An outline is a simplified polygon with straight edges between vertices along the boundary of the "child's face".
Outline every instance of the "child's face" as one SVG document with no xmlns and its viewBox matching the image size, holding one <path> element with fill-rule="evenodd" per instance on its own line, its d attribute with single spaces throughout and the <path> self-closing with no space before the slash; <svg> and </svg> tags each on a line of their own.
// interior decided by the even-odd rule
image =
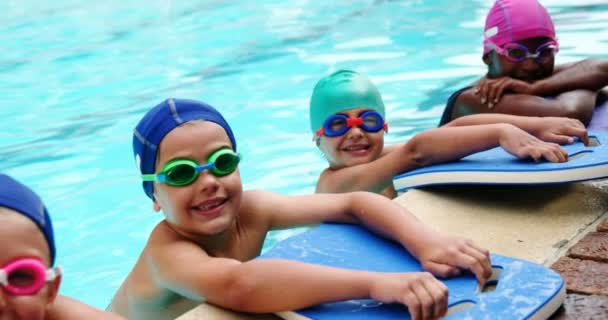
<svg viewBox="0 0 608 320">
<path fill-rule="evenodd" d="M 50 267 L 50 252 L 46 241 L 43 235 L 36 225 L 26 217 L 12 210 L 0 206 L 0 267 L 2 267 L 18 258 L 33 258 L 42 260 L 47 268 Z M 0 319 L 35 320 L 40 320 L 45 318 L 46 311 L 49 306 L 54 300 L 58 292 L 60 277 L 46 284 L 38 293 L 31 295 L 18 296 L 9 294 L 4 288 L 0 289 Z"/>
<path fill-rule="evenodd" d="M 545 59 L 536 59 L 528 58 L 520 62 L 513 62 L 503 55 L 492 52 L 484 58 L 484 62 L 490 66 L 490 76 L 495 77 L 506 76 L 531 83 L 549 77 L 553 73 L 554 67 L 554 57 L 550 56 Z M 550 42 L 550 39 L 542 37 L 532 38 L 517 41 L 516 43 L 527 49 L 531 53 L 537 53 L 537 49 Z"/>
<path fill-rule="evenodd" d="M 337 169 L 370 162 L 377 159 L 380 155 L 382 151 L 384 142 L 384 131 L 372 132 L 366 132 L 357 126 L 353 126 L 342 136 L 333 137 L 321 136 L 319 142 L 319 147 L 327 159 L 332 169 Z M 355 108 L 338 113 L 353 118 L 358 117 L 362 113 L 371 109 L 359 108 Z"/>
<path fill-rule="evenodd" d="M 242 192 L 242 186 L 238 166 L 235 171 L 227 175 L 219 177 L 214 175 L 207 170 L 203 170 L 192 184 L 184 186 L 172 186 L 162 183 L 154 183 L 155 209 L 162 209 L 168 222 L 179 232 L 185 235 L 198 236 L 216 235 L 228 229 L 238 215 Z M 200 164 L 204 164 L 211 153 L 223 147 L 232 148 L 230 140 L 222 127 L 212 122 L 206 121 L 192 121 L 174 129 L 164 137 L 160 145 L 158 160 L 156 164 L 157 172 L 169 161 L 179 158 L 187 158 L 195 160 Z"/>
</svg>

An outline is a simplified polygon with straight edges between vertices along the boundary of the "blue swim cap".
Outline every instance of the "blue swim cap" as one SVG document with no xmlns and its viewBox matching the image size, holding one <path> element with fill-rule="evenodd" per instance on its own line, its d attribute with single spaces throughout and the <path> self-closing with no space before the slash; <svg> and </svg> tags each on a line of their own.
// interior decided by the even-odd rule
<svg viewBox="0 0 608 320">
<path fill-rule="evenodd" d="M 53 229 L 50 217 L 47 210 L 38 195 L 29 188 L 10 177 L 0 173 L 0 207 L 6 207 L 24 215 L 35 223 L 39 227 L 45 238 L 49 247 L 50 253 L 51 266 L 54 264 L 56 252 Z"/>
<path fill-rule="evenodd" d="M 155 164 L 157 155 L 158 147 L 163 139 L 170 131 L 184 123 L 195 120 L 202 120 L 214 122 L 224 128 L 232 144 L 233 150 L 236 151 L 236 141 L 229 125 L 220 113 L 212 107 L 202 102 L 193 100 L 175 99 L 170 98 L 164 101 L 147 112 L 134 130 L 133 141 L 133 151 L 136 162 L 141 174 L 151 174 L 155 172 Z M 153 183 L 145 180 L 142 185 L 147 196 L 153 199 Z"/>
</svg>

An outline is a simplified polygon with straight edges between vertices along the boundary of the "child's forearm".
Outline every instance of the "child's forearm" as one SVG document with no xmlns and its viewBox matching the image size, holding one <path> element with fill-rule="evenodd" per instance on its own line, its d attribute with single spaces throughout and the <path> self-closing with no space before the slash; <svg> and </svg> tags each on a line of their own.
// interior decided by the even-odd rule
<svg viewBox="0 0 608 320">
<path fill-rule="evenodd" d="M 419 220 L 411 213 L 407 209 L 393 201 L 386 201 L 381 195 L 364 192 L 351 193 L 352 200 L 351 201 L 352 205 L 351 214 L 355 220 L 376 233 L 400 243 L 412 254 L 417 258 L 426 245 L 439 235 L 437 232 Z M 382 198 L 382 201 L 375 198 Z"/>
<path fill-rule="evenodd" d="M 241 263 L 231 274 L 230 285 L 225 289 L 224 293 L 214 298 L 208 297 L 210 302 L 228 308 L 245 312 L 262 313 L 277 312 L 298 309 L 322 303 L 352 299 L 369 298 L 373 279 L 377 275 L 367 272 L 334 268 L 285 260 L 263 259 Z"/>
<path fill-rule="evenodd" d="M 565 69 L 555 73 L 551 76 L 545 79 L 535 82 L 532 86 L 532 94 L 541 96 L 556 95 L 565 92 L 581 89 L 593 91 L 597 91 L 608 85 L 608 59 L 585 59 Z"/>
<path fill-rule="evenodd" d="M 487 113 L 485 114 L 477 114 L 464 116 L 456 119 L 443 126 L 444 127 L 452 127 L 465 126 L 489 124 L 506 123 L 511 124 L 531 133 L 536 129 L 536 124 L 540 119 L 540 117 L 530 116 L 521 116 L 496 113 Z"/>
<path fill-rule="evenodd" d="M 457 160 L 473 153 L 489 149 L 499 145 L 500 138 L 507 126 L 513 126 L 509 124 L 487 124 L 458 127 L 444 127 L 428 130 L 418 134 L 411 139 L 406 145 L 405 156 L 409 158 L 420 167 L 438 163 Z"/>
</svg>

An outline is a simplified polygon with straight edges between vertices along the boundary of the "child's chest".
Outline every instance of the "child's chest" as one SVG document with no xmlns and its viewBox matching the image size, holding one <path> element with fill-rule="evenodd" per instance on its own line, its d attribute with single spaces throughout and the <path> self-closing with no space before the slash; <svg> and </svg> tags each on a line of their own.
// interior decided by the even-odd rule
<svg viewBox="0 0 608 320">
<path fill-rule="evenodd" d="M 266 231 L 249 230 L 246 232 L 239 232 L 235 233 L 235 236 L 230 243 L 230 245 L 222 255 L 222 256 L 232 258 L 243 262 L 251 260 L 259 256 L 263 247 L 266 236 Z"/>
</svg>

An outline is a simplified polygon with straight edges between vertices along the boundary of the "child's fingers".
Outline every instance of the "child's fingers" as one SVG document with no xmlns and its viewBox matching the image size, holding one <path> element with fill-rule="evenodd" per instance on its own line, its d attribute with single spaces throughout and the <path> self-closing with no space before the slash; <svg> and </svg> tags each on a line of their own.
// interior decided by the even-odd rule
<svg viewBox="0 0 608 320">
<path fill-rule="evenodd" d="M 403 299 L 402 303 L 406 305 L 411 316 L 412 320 L 413 320 L 421 319 L 421 303 L 416 295 L 412 291 L 408 291 L 403 295 Z"/>
<path fill-rule="evenodd" d="M 420 303 L 420 314 L 422 319 L 432 319 L 434 312 L 435 298 L 428 290 L 425 283 L 429 281 L 424 279 L 420 279 L 413 285 L 412 289 L 414 292 Z"/>
<path fill-rule="evenodd" d="M 502 85 L 498 87 L 494 98 L 494 102 L 495 104 L 499 102 L 502 97 L 506 86 Z"/>
<path fill-rule="evenodd" d="M 441 263 L 431 262 L 433 261 L 429 261 L 424 264 L 424 269 L 429 272 L 435 275 L 443 278 L 447 278 L 459 275 L 461 274 L 461 270 L 457 267 Z"/>
<path fill-rule="evenodd" d="M 467 246 L 461 250 L 463 253 L 472 257 L 476 260 L 476 266 L 480 266 L 479 267 L 480 272 L 476 273 L 475 274 L 478 279 L 480 283 L 484 283 L 492 274 L 492 270 L 489 257 L 472 247 Z"/>
<path fill-rule="evenodd" d="M 480 261 L 467 254 L 459 254 L 454 263 L 461 268 L 469 270 L 474 274 L 480 283 L 484 284 L 487 278 L 485 268 Z"/>
<path fill-rule="evenodd" d="M 572 130 L 568 133 L 572 136 L 575 136 L 579 138 L 584 144 L 586 146 L 590 145 L 589 144 L 589 141 L 588 132 L 586 128 L 582 127 L 574 127 L 576 128 L 572 128 Z"/>
<path fill-rule="evenodd" d="M 487 96 L 488 108 L 491 109 L 494 107 L 495 103 L 494 101 L 495 97 L 496 84 L 492 84 L 494 85 L 489 86 Z"/>
<path fill-rule="evenodd" d="M 542 158 L 546 159 L 547 161 L 554 162 L 554 163 L 561 162 L 558 154 L 554 150 L 550 149 L 546 149 L 546 150 L 541 151 L 542 155 Z"/>
<path fill-rule="evenodd" d="M 488 249 L 478 246 L 474 241 L 470 240 L 466 240 L 466 244 L 472 248 L 476 250 L 482 254 L 486 257 L 487 257 L 488 261 L 490 261 L 490 253 Z"/>
<path fill-rule="evenodd" d="M 551 134 L 547 140 L 547 141 L 556 143 L 561 144 L 570 144 L 574 141 L 572 137 L 568 135 L 560 134 Z"/>
<path fill-rule="evenodd" d="M 532 158 L 535 162 L 539 162 L 543 156 L 541 151 L 536 148 L 530 148 L 527 152 L 528 157 Z M 519 157 L 522 158 L 524 157 Z"/>
<path fill-rule="evenodd" d="M 430 294 L 433 298 L 433 302 L 432 317 L 437 318 L 444 316 L 447 311 L 448 293 L 448 289 L 446 285 L 441 282 L 435 279 L 432 281 L 425 282 L 426 289 Z"/>
<path fill-rule="evenodd" d="M 487 100 L 487 83 L 484 83 L 480 85 L 480 90 L 479 92 L 481 104 L 485 104 Z"/>
</svg>

